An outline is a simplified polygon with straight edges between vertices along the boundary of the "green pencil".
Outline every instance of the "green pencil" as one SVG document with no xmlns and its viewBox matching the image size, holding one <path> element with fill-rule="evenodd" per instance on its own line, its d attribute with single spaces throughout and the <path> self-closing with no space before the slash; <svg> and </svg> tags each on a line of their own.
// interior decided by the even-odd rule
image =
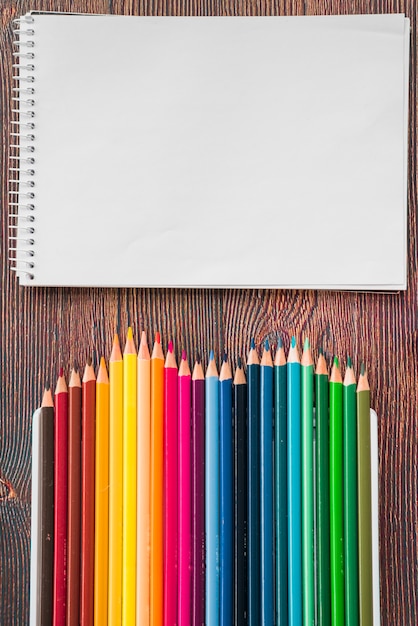
<svg viewBox="0 0 418 626">
<path fill-rule="evenodd" d="M 330 401 L 330 530 L 331 578 L 331 616 L 333 626 L 341 626 L 344 622 L 344 568 L 343 535 L 343 438 L 342 411 L 342 381 L 338 358 L 334 357 L 329 386 Z"/>
<path fill-rule="evenodd" d="M 313 496 L 314 492 L 313 475 L 313 363 L 309 341 L 306 337 L 301 362 L 301 395 L 302 399 L 301 408 L 302 487 L 302 588 L 303 622 L 304 626 L 314 626 L 315 618 L 314 571 L 314 515 Z"/>
<path fill-rule="evenodd" d="M 364 364 L 362 364 L 357 389 L 357 445 L 358 493 L 358 525 L 359 569 L 359 604 L 360 626 L 368 626 L 373 623 L 373 593 L 372 570 L 372 533 L 371 510 L 371 477 L 370 422 L 370 391 Z"/>
<path fill-rule="evenodd" d="M 330 522 L 329 441 L 329 379 L 326 361 L 320 348 L 315 375 L 315 387 L 316 409 L 315 417 L 316 425 L 316 500 L 317 522 L 316 544 L 317 554 L 317 612 L 318 626 L 330 626 L 331 622 L 330 601 Z"/>
<path fill-rule="evenodd" d="M 344 508 L 344 552 L 345 574 L 345 626 L 357 626 L 359 617 L 358 608 L 358 551 L 357 510 L 357 428 L 356 381 L 350 357 L 348 357 L 346 370 L 343 385 L 343 462 Z"/>
</svg>

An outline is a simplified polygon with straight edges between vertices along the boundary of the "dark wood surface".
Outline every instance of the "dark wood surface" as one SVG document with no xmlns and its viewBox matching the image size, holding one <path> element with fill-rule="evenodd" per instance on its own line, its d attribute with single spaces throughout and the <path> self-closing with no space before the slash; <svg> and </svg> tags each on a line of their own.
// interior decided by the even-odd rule
<svg viewBox="0 0 418 626">
<path fill-rule="evenodd" d="M 376 0 L 283 0 L 271 2 L 260 0 L 172 0 L 140 1 L 60 0 L 23 2 L 1 0 L 0 62 L 2 130 L 1 167 L 2 184 L 1 231 L 1 279 L 0 499 L 0 624 L 22 626 L 29 621 L 29 577 L 31 472 L 31 414 L 40 402 L 42 388 L 48 379 L 55 385 L 58 365 L 63 364 L 67 370 L 74 359 L 83 364 L 90 350 L 97 365 L 101 353 L 109 357 L 113 331 L 119 327 L 123 342 L 128 322 L 133 324 L 137 338 L 141 328 L 147 329 L 150 341 L 155 330 L 160 330 L 165 341 L 171 337 L 179 351 L 182 346 L 191 354 L 214 347 L 218 355 L 225 347 L 234 361 L 247 353 L 250 337 L 254 336 L 259 347 L 267 336 L 274 345 L 279 332 L 283 335 L 287 349 L 290 335 L 295 333 L 299 341 L 307 334 L 314 346 L 323 345 L 329 363 L 332 354 L 353 355 L 357 372 L 361 358 L 367 362 L 372 390 L 372 403 L 379 415 L 380 547 L 382 623 L 386 626 L 416 626 L 418 622 L 418 585 L 417 532 L 418 527 L 417 468 L 418 449 L 417 380 L 417 338 L 416 109 L 416 29 L 417 5 L 416 1 Z M 410 124 L 409 141 L 409 270 L 408 291 L 397 295 L 297 291 L 229 290 L 120 290 L 19 288 L 7 264 L 7 192 L 12 63 L 12 20 L 30 9 L 145 15 L 231 15 L 363 13 L 405 12 L 411 19 Z M 331 263 L 333 255 L 345 254 L 348 264 L 356 251 L 355 241 L 351 250 L 336 250 L 329 241 L 318 241 L 318 245 L 327 246 Z M 269 245 L 276 245 L 281 234 L 271 232 Z M 249 242 L 242 241 L 242 253 L 246 253 Z M 262 224 L 256 236 L 266 236 Z"/>
</svg>

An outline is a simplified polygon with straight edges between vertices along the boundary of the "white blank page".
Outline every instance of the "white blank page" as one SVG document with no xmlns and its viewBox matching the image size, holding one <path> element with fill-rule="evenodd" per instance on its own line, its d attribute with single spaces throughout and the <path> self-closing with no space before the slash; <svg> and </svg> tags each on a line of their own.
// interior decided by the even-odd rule
<svg viewBox="0 0 418 626">
<path fill-rule="evenodd" d="M 39 285 L 277 287 L 351 289 L 401 289 L 406 287 L 406 153 L 409 22 L 401 15 L 310 17 L 121 17 L 34 14 L 35 116 L 35 234 L 34 281 L 21 274 L 21 282 Z"/>
</svg>

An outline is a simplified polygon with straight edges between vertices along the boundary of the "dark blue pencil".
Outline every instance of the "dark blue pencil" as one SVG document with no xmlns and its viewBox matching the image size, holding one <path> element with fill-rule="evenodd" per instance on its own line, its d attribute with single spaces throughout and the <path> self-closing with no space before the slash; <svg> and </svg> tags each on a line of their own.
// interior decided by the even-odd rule
<svg viewBox="0 0 418 626">
<path fill-rule="evenodd" d="M 234 513 L 233 482 L 233 439 L 232 416 L 232 376 L 231 369 L 225 353 L 220 371 L 219 382 L 220 422 L 220 626 L 230 626 L 233 622 L 233 542 L 234 538 L 233 523 Z"/>
<path fill-rule="evenodd" d="M 260 405 L 260 367 L 254 340 L 252 338 L 247 364 L 247 381 L 248 401 L 247 405 L 248 417 L 248 435 L 247 439 L 248 447 L 248 530 L 247 534 L 248 546 L 248 626 L 260 626 L 261 613 L 260 608 L 260 500 L 259 492 L 260 486 L 260 423 L 259 419 Z"/>
<path fill-rule="evenodd" d="M 275 509 L 276 575 L 275 579 L 276 585 L 276 626 L 288 626 L 288 531 L 287 526 L 288 522 L 287 515 L 287 365 L 282 341 L 279 337 L 274 366 L 275 412 Z"/>
<path fill-rule="evenodd" d="M 261 626 L 272 626 L 274 622 L 274 559 L 273 536 L 274 531 L 273 504 L 274 495 L 273 480 L 273 366 L 268 339 L 266 340 L 261 361 L 260 374 L 260 427 L 261 445 L 260 452 L 261 486 L 260 516 L 261 522 Z"/>
</svg>

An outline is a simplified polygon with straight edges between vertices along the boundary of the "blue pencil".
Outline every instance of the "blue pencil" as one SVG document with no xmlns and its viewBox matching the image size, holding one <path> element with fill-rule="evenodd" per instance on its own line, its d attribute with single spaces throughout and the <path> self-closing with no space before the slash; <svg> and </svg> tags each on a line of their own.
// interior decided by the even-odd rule
<svg viewBox="0 0 418 626">
<path fill-rule="evenodd" d="M 233 552 L 234 530 L 233 521 L 234 517 L 233 472 L 233 439 L 232 416 L 232 376 L 231 369 L 225 353 L 222 364 L 219 379 L 220 453 L 220 626 L 230 626 L 233 622 Z"/>
<path fill-rule="evenodd" d="M 206 500 L 205 513 L 206 551 L 206 626 L 219 626 L 219 610 L 219 531 L 219 388 L 218 375 L 213 352 L 211 350 L 205 381 L 205 430 L 206 434 L 205 449 L 205 496 Z"/>
<path fill-rule="evenodd" d="M 287 480 L 287 369 L 286 358 L 281 338 L 279 337 L 277 350 L 274 365 L 275 391 L 275 513 L 276 532 L 275 536 L 276 546 L 276 626 L 288 626 L 288 551 Z"/>
<path fill-rule="evenodd" d="M 288 608 L 289 626 L 302 626 L 302 585 L 301 520 L 301 366 L 295 337 L 292 337 L 287 364 L 287 393 L 288 409 L 287 413 L 288 425 L 288 565 Z"/>
<path fill-rule="evenodd" d="M 260 517 L 261 521 L 261 626 L 272 626 L 274 622 L 274 559 L 273 536 L 274 531 L 273 502 L 274 497 L 273 484 L 273 364 L 268 340 L 266 340 L 261 361 L 260 374 L 260 426 L 261 446 L 260 451 L 261 485 Z"/>
<path fill-rule="evenodd" d="M 260 501 L 259 493 L 260 483 L 260 466 L 259 462 L 260 452 L 260 434 L 259 425 L 260 403 L 260 366 L 253 338 L 247 362 L 248 422 L 248 435 L 247 439 L 248 447 L 248 515 L 247 519 L 248 527 L 247 535 L 248 549 L 248 614 L 247 618 L 248 626 L 260 626 L 261 613 L 260 608 Z"/>
</svg>

